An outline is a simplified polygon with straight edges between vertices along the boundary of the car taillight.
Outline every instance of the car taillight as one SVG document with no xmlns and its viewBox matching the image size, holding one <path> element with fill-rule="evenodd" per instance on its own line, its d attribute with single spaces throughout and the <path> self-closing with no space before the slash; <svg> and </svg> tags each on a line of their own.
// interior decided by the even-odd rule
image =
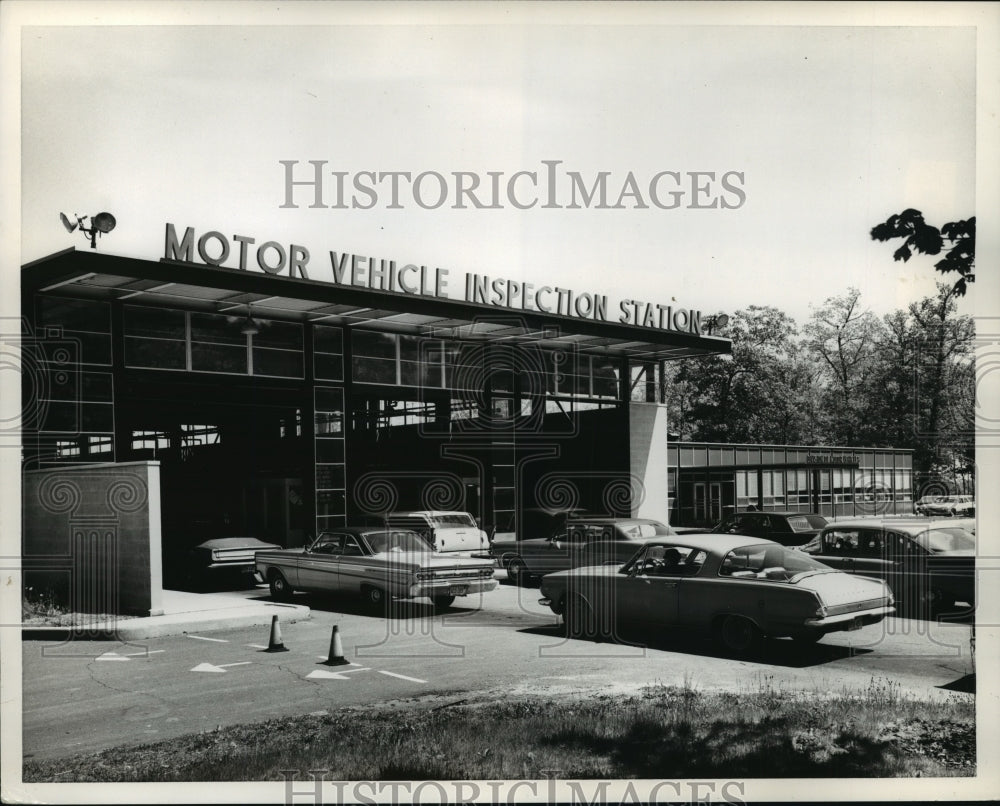
<svg viewBox="0 0 1000 806">
<path fill-rule="evenodd" d="M 218 550 L 212 550 L 211 554 L 213 562 L 214 561 L 219 561 L 220 559 L 220 554 Z"/>
<path fill-rule="evenodd" d="M 819 601 L 815 614 L 817 617 L 824 618 L 827 616 L 828 612 L 826 606 Z"/>
</svg>

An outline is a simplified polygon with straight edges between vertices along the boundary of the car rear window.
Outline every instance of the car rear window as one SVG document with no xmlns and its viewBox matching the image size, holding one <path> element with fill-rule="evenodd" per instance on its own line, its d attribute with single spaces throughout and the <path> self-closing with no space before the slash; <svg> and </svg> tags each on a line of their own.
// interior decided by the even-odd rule
<svg viewBox="0 0 1000 806">
<path fill-rule="evenodd" d="M 792 531 L 796 533 L 820 529 L 827 525 L 826 519 L 819 516 L 804 514 L 800 515 L 789 516 L 787 519 L 788 524 Z"/>
<path fill-rule="evenodd" d="M 916 539 L 923 547 L 933 552 L 939 552 L 957 550 L 970 550 L 975 548 L 975 540 L 972 534 L 963 528 L 951 527 L 930 529 L 920 534 Z"/>
<path fill-rule="evenodd" d="M 471 515 L 466 513 L 449 513 L 440 515 L 433 516 L 432 520 L 438 525 L 449 527 L 452 526 L 476 526 L 475 522 Z"/>
</svg>

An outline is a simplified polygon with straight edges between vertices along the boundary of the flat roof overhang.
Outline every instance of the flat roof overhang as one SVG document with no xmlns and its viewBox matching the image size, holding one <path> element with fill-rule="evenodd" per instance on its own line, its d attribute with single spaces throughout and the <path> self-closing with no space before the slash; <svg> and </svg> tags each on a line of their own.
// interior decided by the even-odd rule
<svg viewBox="0 0 1000 806">
<path fill-rule="evenodd" d="M 583 353 L 632 357 L 637 360 L 668 360 L 731 353 L 731 343 L 728 339 L 528 310 L 514 309 L 456 300 L 386 291 L 222 267 L 166 260 L 152 261 L 86 251 L 72 248 L 22 266 L 22 294 L 49 293 L 226 314 L 246 314 L 250 308 L 261 318 L 343 325 L 439 338 L 513 344 L 526 343 L 552 349 L 571 347 Z"/>
</svg>

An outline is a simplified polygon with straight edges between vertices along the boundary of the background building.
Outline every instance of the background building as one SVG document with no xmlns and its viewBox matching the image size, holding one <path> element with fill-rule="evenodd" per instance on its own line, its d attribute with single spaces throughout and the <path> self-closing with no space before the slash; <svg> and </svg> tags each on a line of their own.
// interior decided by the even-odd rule
<svg viewBox="0 0 1000 806">
<path fill-rule="evenodd" d="M 824 447 L 676 442 L 669 445 L 669 488 L 672 522 L 677 525 L 713 525 L 727 515 L 752 505 L 761 510 L 814 512 L 827 516 L 912 513 L 912 450 L 890 448 Z"/>
</svg>

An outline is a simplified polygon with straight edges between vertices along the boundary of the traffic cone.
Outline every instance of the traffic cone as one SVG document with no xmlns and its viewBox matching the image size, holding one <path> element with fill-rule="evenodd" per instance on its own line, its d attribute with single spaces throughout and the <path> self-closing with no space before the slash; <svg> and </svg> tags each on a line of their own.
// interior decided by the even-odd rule
<svg viewBox="0 0 1000 806">
<path fill-rule="evenodd" d="M 272 619 L 269 644 L 268 648 L 264 651 L 273 653 L 276 652 L 283 652 L 288 651 L 284 645 L 282 640 L 278 616 L 274 615 Z"/>
<path fill-rule="evenodd" d="M 323 662 L 323 665 L 334 666 L 347 665 L 349 663 L 344 656 L 338 625 L 334 625 L 332 629 L 330 645 L 327 660 Z"/>
</svg>

